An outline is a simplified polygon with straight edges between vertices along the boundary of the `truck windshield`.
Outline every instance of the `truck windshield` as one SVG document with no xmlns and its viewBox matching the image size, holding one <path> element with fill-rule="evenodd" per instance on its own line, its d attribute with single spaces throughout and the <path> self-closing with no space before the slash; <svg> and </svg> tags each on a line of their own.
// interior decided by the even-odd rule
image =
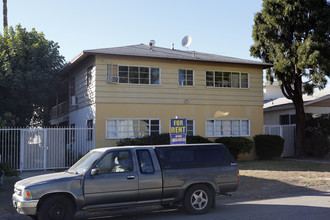
<svg viewBox="0 0 330 220">
<path fill-rule="evenodd" d="M 91 168 L 90 167 L 93 163 L 96 160 L 104 153 L 102 152 L 94 151 L 90 151 L 73 165 L 69 170 L 68 168 L 68 172 L 73 172 L 77 174 L 79 174 L 84 173 L 87 169 Z"/>
</svg>

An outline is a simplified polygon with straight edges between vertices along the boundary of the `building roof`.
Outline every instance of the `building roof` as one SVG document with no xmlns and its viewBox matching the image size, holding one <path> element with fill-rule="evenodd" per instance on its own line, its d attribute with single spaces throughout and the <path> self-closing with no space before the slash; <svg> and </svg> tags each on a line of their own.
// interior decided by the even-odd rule
<svg viewBox="0 0 330 220">
<path fill-rule="evenodd" d="M 264 106 L 263 108 L 265 112 L 280 110 L 289 109 L 295 108 L 293 104 L 292 100 L 283 97 L 275 99 L 265 101 Z M 330 88 L 326 88 L 322 90 L 317 90 L 311 95 L 304 94 L 303 97 L 304 102 L 304 106 L 306 106 L 328 99 L 330 99 Z"/>
<path fill-rule="evenodd" d="M 193 51 L 185 50 L 181 50 L 159 47 L 155 46 L 151 50 L 149 45 L 141 44 L 136 45 L 126 46 L 121 47 L 105 48 L 99 49 L 85 50 L 65 66 L 64 69 L 65 73 L 69 69 L 76 63 L 82 60 L 91 55 L 106 55 L 129 56 L 152 58 L 169 59 L 182 60 L 197 61 L 206 62 L 227 63 L 236 64 L 251 65 L 258 66 L 262 68 L 269 68 L 273 66 L 272 64 L 268 63 L 255 61 L 244 59 L 230 57 Z"/>
<path fill-rule="evenodd" d="M 193 51 L 172 49 L 154 46 L 151 50 L 149 45 L 141 44 L 137 45 L 100 49 L 88 50 L 82 51 L 85 53 L 99 54 L 116 55 L 125 55 L 143 57 L 160 58 L 171 59 L 188 60 L 199 61 L 220 62 L 225 63 L 246 64 L 263 65 L 270 68 L 273 65 L 271 64 L 255 61 L 230 57 L 212 54 L 204 53 Z"/>
</svg>

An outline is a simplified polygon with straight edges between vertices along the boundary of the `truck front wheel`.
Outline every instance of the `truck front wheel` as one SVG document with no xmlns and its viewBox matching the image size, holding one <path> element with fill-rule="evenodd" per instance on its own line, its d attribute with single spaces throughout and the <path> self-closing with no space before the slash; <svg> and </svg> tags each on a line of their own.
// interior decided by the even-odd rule
<svg viewBox="0 0 330 220">
<path fill-rule="evenodd" d="M 42 201 L 38 209 L 38 219 L 41 220 L 49 219 L 50 220 L 72 220 L 74 215 L 75 214 L 73 205 L 71 201 L 67 197 L 58 195 L 54 195 L 49 197 Z"/>
<path fill-rule="evenodd" d="M 183 206 L 184 210 L 191 214 L 202 214 L 208 211 L 212 205 L 213 197 L 212 192 L 207 185 L 194 185 L 187 190 L 183 199 Z"/>
</svg>

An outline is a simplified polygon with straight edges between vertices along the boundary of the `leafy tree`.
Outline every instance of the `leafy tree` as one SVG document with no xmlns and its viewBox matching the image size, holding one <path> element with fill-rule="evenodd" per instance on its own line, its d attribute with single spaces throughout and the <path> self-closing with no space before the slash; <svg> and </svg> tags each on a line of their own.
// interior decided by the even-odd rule
<svg viewBox="0 0 330 220">
<path fill-rule="evenodd" d="M 2 115 L 0 115 L 0 128 L 4 127 L 8 127 L 15 126 L 15 124 L 20 120 L 11 114 L 13 113 L 7 112 L 6 112 Z"/>
<path fill-rule="evenodd" d="M 326 76 L 330 76 L 330 48 L 329 44 L 330 40 L 330 8 L 328 0 L 264 0 L 262 11 L 256 14 L 254 20 L 253 33 L 254 45 L 251 46 L 250 51 L 252 56 L 260 58 L 264 61 L 273 63 L 274 67 L 267 71 L 267 78 L 272 81 L 276 78 L 280 82 L 282 91 L 285 97 L 292 100 L 296 111 L 296 156 L 300 157 L 304 155 L 303 148 L 304 137 L 305 119 L 303 100 L 303 90 L 312 95 L 314 88 L 323 89 L 327 84 Z"/>
<path fill-rule="evenodd" d="M 39 33 L 33 29 L 29 32 L 24 28 L 19 25 L 16 28 L 10 27 L 4 29 L 4 34 L 0 36 L 0 116 L 10 112 L 12 118 L 19 119 L 15 125 L 24 126 L 30 125 L 32 121 L 41 123 L 47 122 L 48 108 L 51 104 L 51 100 L 54 100 L 55 92 L 59 82 L 57 75 L 58 71 L 63 67 L 64 61 L 64 57 L 60 55 L 58 44 L 51 41 L 46 40 L 43 33 Z"/>
</svg>

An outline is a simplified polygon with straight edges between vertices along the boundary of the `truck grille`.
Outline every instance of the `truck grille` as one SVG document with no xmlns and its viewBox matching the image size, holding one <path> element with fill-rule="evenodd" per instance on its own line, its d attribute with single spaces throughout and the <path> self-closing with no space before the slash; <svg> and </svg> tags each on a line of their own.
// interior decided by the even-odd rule
<svg viewBox="0 0 330 220">
<path fill-rule="evenodd" d="M 15 194 L 20 195 L 18 196 L 22 196 L 22 190 L 15 187 L 14 190 Z"/>
</svg>

